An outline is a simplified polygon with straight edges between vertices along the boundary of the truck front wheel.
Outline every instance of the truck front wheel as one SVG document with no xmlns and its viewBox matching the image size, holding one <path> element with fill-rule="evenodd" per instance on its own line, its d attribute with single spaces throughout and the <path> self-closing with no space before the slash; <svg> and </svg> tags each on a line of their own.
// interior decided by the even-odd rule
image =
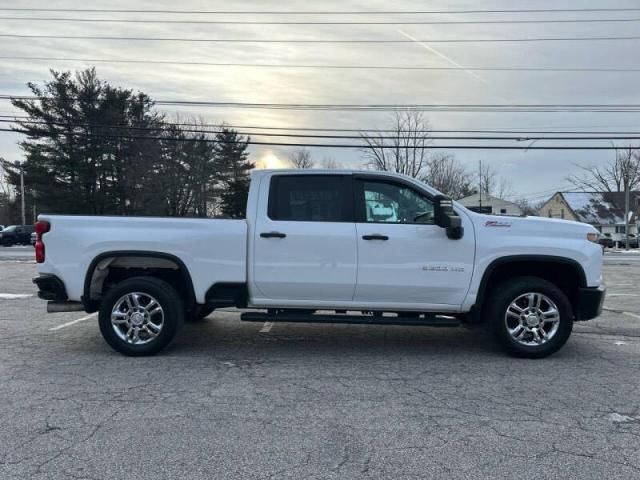
<svg viewBox="0 0 640 480">
<path fill-rule="evenodd" d="M 121 282 L 108 291 L 101 303 L 99 314 L 99 327 L 105 341 L 115 350 L 128 356 L 142 356 L 156 354 L 172 340 L 184 320 L 184 312 L 180 298 L 174 288 L 164 281 L 151 277 L 134 277 Z"/>
<path fill-rule="evenodd" d="M 515 356 L 529 358 L 540 358 L 545 357 L 559 350 L 567 341 L 571 333 L 573 325 L 573 314 L 571 305 L 565 293 L 552 283 L 537 277 L 517 277 L 497 286 L 495 292 L 489 300 L 487 312 L 490 326 L 497 341 L 507 352 Z"/>
</svg>

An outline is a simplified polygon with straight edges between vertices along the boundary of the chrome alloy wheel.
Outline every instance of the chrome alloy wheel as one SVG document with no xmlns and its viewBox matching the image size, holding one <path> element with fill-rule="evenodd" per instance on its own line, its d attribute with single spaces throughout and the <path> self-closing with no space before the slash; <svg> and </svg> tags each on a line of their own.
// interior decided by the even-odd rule
<svg viewBox="0 0 640 480">
<path fill-rule="evenodd" d="M 514 341 L 522 345 L 529 346 L 538 346 L 547 343 L 556 335 L 560 322 L 560 313 L 555 303 L 548 297 L 540 293 L 529 292 L 518 296 L 508 307 L 505 314 L 505 324 L 508 332 Z"/>
<path fill-rule="evenodd" d="M 142 345 L 150 342 L 156 338 L 162 330 L 164 323 L 164 312 L 161 306 L 157 300 L 149 294 L 140 292 L 133 292 L 124 295 L 118 299 L 113 308 L 111 314 L 111 322 L 113 329 L 118 337 L 122 340 L 133 345 Z"/>
</svg>

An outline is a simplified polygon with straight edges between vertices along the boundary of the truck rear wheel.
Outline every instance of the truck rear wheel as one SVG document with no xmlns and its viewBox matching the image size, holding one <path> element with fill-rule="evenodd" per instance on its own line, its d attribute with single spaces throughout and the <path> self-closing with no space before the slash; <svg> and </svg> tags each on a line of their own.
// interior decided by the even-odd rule
<svg viewBox="0 0 640 480">
<path fill-rule="evenodd" d="M 518 277 L 496 287 L 496 293 L 489 299 L 488 318 L 493 335 L 502 348 L 512 355 L 527 358 L 543 358 L 556 352 L 565 344 L 571 333 L 573 325 L 573 314 L 571 305 L 566 295 L 552 283 L 537 277 Z"/>
<path fill-rule="evenodd" d="M 181 300 L 174 288 L 164 281 L 151 277 L 134 277 L 121 282 L 107 292 L 101 303 L 99 314 L 99 326 L 104 339 L 115 350 L 128 356 L 142 356 L 156 354 L 171 341 L 184 321 L 184 312 Z"/>
</svg>

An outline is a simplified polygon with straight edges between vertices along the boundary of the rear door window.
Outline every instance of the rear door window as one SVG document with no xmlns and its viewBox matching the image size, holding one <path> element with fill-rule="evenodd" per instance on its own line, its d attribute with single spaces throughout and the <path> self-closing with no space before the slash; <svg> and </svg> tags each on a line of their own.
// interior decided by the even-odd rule
<svg viewBox="0 0 640 480">
<path fill-rule="evenodd" d="M 353 222 L 351 177 L 346 175 L 306 175 L 279 175 L 272 177 L 269 198 L 268 215 L 272 220 L 287 221 L 326 222 Z"/>
</svg>

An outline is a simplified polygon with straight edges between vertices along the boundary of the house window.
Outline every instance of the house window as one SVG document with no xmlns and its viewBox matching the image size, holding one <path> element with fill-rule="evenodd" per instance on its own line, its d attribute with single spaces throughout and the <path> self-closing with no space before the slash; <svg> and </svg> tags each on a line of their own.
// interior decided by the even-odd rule
<svg viewBox="0 0 640 480">
<path fill-rule="evenodd" d="M 561 218 L 564 219 L 565 217 L 565 210 L 563 209 L 561 209 Z"/>
<path fill-rule="evenodd" d="M 502 214 L 506 214 L 507 212 L 507 210 L 503 208 L 504 209 L 500 209 L 500 213 Z"/>
<path fill-rule="evenodd" d="M 622 226 L 618 225 L 615 228 L 615 233 L 621 234 L 625 234 L 626 233 L 625 228 L 626 228 L 623 224 Z"/>
</svg>

